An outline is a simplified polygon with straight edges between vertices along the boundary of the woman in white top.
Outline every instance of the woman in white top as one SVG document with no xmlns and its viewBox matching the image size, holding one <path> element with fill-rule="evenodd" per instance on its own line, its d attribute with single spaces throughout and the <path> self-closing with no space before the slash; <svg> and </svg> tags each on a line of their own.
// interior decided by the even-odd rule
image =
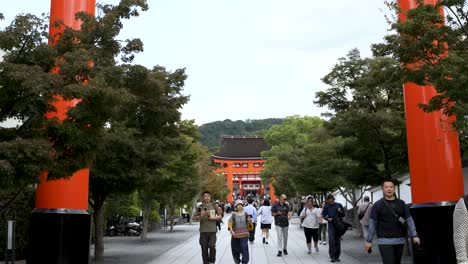
<svg viewBox="0 0 468 264">
<path fill-rule="evenodd" d="M 263 241 L 264 244 L 268 244 L 269 232 L 271 228 L 271 224 L 273 221 L 273 217 L 271 211 L 271 207 L 270 202 L 267 198 L 263 201 L 263 205 L 259 208 L 257 215 L 261 215 L 261 222 L 260 220 L 261 225 Z"/>
<path fill-rule="evenodd" d="M 319 252 L 318 243 L 318 232 L 319 224 L 321 221 L 321 216 L 318 209 L 314 207 L 312 199 L 306 201 L 306 206 L 300 214 L 302 225 L 304 228 L 304 232 L 306 239 L 307 246 L 308 250 L 307 253 L 311 255 L 311 241 L 313 237 L 314 243 L 315 252 Z"/>
</svg>

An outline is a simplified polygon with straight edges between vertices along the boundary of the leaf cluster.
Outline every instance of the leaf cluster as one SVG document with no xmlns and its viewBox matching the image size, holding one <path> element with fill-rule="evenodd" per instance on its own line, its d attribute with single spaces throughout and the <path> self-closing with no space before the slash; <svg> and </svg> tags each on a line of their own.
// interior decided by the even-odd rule
<svg viewBox="0 0 468 264">
<path fill-rule="evenodd" d="M 421 2 L 418 6 L 406 13 L 406 21 L 394 22 L 393 27 L 399 34 L 397 39 L 400 43 L 395 50 L 403 63 L 409 66 L 403 71 L 405 81 L 413 82 L 422 85 L 431 85 L 439 92 L 427 103 L 421 105 L 423 110 L 429 112 L 440 110 L 450 116 L 456 116 L 457 120 L 454 124 L 459 131 L 462 150 L 466 152 L 468 144 L 467 134 L 468 124 L 467 120 L 468 110 L 466 103 L 468 99 L 468 94 L 466 88 L 468 84 L 468 33 L 468 4 L 466 0 L 443 0 L 434 5 L 426 5 Z"/>
</svg>

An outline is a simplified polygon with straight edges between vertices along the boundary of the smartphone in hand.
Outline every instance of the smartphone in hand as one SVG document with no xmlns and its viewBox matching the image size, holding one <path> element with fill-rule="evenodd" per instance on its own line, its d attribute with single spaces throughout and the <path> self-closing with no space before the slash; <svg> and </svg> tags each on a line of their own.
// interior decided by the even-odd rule
<svg viewBox="0 0 468 264">
<path fill-rule="evenodd" d="M 371 254 L 372 252 L 372 248 L 370 247 L 367 252 L 369 253 L 367 254 Z"/>
</svg>

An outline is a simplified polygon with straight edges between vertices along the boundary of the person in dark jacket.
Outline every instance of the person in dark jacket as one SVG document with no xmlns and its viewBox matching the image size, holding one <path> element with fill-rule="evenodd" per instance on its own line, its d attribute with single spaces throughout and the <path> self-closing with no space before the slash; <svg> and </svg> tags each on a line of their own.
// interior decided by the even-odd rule
<svg viewBox="0 0 468 264">
<path fill-rule="evenodd" d="M 368 234 L 365 245 L 365 250 L 368 251 L 372 246 L 372 242 L 374 234 L 377 233 L 379 251 L 384 264 L 400 264 L 407 230 L 406 229 L 406 225 L 414 244 L 421 244 L 417 234 L 414 222 L 404 201 L 395 197 L 395 183 L 391 180 L 385 180 L 382 185 L 382 189 L 384 197 L 376 202 L 372 208 L 370 217 Z"/>
<path fill-rule="evenodd" d="M 344 217 L 345 213 L 342 204 L 336 203 L 333 195 L 328 195 L 326 201 L 327 199 L 327 205 L 323 209 L 322 213 L 322 217 L 329 222 L 328 230 L 329 242 L 329 255 L 332 262 L 340 261 L 341 247 L 341 240 L 340 235 L 337 234 L 336 229 L 334 223 L 338 217 L 340 218 Z"/>
</svg>

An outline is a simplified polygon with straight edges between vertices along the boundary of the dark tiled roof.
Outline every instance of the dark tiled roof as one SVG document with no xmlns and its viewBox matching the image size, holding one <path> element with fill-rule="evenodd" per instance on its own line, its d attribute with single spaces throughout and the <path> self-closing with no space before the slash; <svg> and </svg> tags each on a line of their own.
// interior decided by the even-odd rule
<svg viewBox="0 0 468 264">
<path fill-rule="evenodd" d="M 213 157 L 236 158 L 257 158 L 261 157 L 261 152 L 269 149 L 263 137 L 249 136 L 233 136 L 223 135 L 221 137 L 220 152 L 214 154 Z"/>
</svg>

